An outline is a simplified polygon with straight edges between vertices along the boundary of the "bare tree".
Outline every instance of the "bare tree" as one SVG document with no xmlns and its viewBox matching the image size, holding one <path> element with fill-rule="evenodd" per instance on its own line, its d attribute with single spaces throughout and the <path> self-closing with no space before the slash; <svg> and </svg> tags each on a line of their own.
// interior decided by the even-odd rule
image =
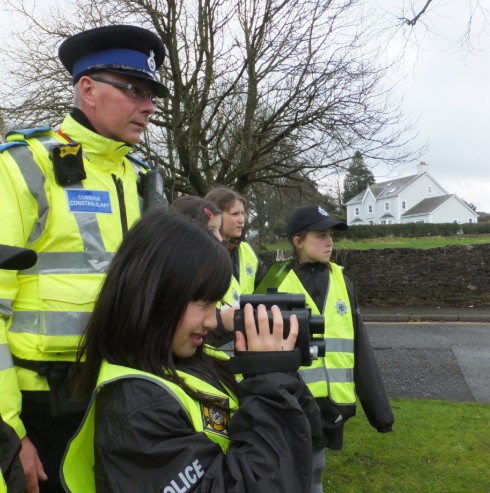
<svg viewBox="0 0 490 493">
<path fill-rule="evenodd" d="M 160 104 L 152 120 L 154 124 L 138 150 L 149 160 L 158 156 L 165 172 L 169 197 L 182 193 L 204 194 L 214 183 L 224 184 L 243 192 L 255 184 L 286 187 L 310 177 L 316 179 L 346 165 L 355 150 L 362 148 L 364 156 L 393 163 L 419 156 L 407 146 L 414 135 L 383 82 L 386 67 L 380 65 L 377 50 L 367 50 L 369 27 L 360 14 L 359 0 L 159 0 L 75 0 L 68 11 L 63 7 L 37 13 L 25 9 L 22 0 L 5 0 L 6 6 L 23 18 L 22 28 L 13 34 L 11 46 L 3 50 L 2 65 L 9 73 L 8 83 L 0 87 L 3 114 L 8 125 L 27 126 L 59 122 L 70 106 L 70 81 L 56 58 L 56 47 L 67 36 L 82 29 L 113 23 L 135 23 L 150 28 L 161 36 L 169 54 L 161 73 L 172 95 Z"/>
<path fill-rule="evenodd" d="M 433 2 L 433 0 L 400 0 L 399 6 L 394 6 L 391 14 L 393 22 L 387 21 L 388 29 L 403 30 L 407 41 L 415 44 L 419 44 L 421 35 L 428 33 L 436 35 L 438 31 L 438 17 L 444 14 L 450 1 L 442 2 Z M 490 10 L 481 0 L 452 0 L 455 2 L 465 3 L 467 10 L 467 14 L 465 18 L 465 26 L 462 32 L 454 33 L 458 37 L 457 42 L 463 49 L 472 50 L 474 46 L 474 39 L 479 39 L 480 35 L 488 29 Z"/>
</svg>

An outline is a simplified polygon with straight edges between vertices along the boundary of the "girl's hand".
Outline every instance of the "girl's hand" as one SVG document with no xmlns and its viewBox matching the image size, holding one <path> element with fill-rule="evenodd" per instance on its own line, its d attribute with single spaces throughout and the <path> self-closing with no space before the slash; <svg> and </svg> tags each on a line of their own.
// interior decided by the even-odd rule
<svg viewBox="0 0 490 493">
<path fill-rule="evenodd" d="M 236 339 L 235 346 L 237 351 L 291 351 L 294 349 L 296 340 L 298 333 L 298 322 L 297 318 L 294 314 L 290 316 L 290 330 L 287 338 L 283 339 L 283 333 L 284 325 L 282 315 L 279 307 L 275 305 L 271 307 L 272 319 L 272 331 L 270 330 L 267 312 L 264 305 L 257 306 L 257 326 L 254 319 L 253 308 L 251 304 L 246 304 L 244 308 L 244 316 L 246 336 L 240 332 L 235 333 Z"/>
</svg>

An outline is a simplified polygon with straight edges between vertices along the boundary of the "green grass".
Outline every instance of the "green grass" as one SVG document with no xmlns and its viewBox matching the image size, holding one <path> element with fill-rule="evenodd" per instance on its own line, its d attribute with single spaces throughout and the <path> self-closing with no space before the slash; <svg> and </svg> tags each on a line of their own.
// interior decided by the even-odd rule
<svg viewBox="0 0 490 493">
<path fill-rule="evenodd" d="M 343 451 L 327 451 L 327 467 L 323 478 L 324 491 L 330 493 L 379 493 L 383 492 L 408 493 L 459 493 L 463 492 L 480 493 L 490 492 L 490 405 L 473 403 L 458 403 L 441 401 L 405 400 L 392 400 L 395 417 L 394 431 L 386 434 L 377 433 L 369 424 L 359 405 L 357 415 L 346 423 Z"/>
<path fill-rule="evenodd" d="M 490 235 L 477 235 L 473 236 L 465 235 L 457 235 L 455 236 L 447 236 L 404 238 L 400 237 L 382 238 L 355 241 L 349 240 L 336 240 L 334 237 L 334 245 L 336 249 L 354 249 L 358 250 L 387 248 L 417 248 L 424 249 L 441 247 L 451 245 L 468 245 L 475 244 L 490 243 Z M 279 249 L 286 251 L 290 251 L 290 244 L 286 241 L 273 243 L 267 245 L 267 250 L 272 251 Z"/>
</svg>

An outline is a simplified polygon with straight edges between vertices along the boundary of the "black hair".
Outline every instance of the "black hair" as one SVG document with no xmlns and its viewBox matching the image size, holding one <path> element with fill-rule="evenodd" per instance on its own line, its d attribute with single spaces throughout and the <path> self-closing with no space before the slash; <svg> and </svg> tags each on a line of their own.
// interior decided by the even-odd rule
<svg viewBox="0 0 490 493">
<path fill-rule="evenodd" d="M 77 366 L 75 387 L 77 396 L 85 396 L 94 389 L 102 360 L 165 377 L 184 385 L 183 381 L 176 373 L 172 344 L 175 332 L 189 303 L 193 301 L 215 302 L 223 297 L 229 287 L 232 271 L 230 259 L 225 249 L 205 227 L 179 214 L 156 208 L 149 211 L 129 231 L 112 261 L 84 335 L 77 359 Z M 214 375 L 232 385 L 234 380 L 228 380 L 220 363 L 217 369 L 199 346 L 194 356 L 202 359 L 208 367 L 214 368 Z"/>
</svg>

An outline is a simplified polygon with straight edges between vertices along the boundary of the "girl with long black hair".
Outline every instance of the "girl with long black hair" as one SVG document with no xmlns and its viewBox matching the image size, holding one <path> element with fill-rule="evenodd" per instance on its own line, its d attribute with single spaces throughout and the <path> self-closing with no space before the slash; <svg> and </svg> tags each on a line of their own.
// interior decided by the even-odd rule
<svg viewBox="0 0 490 493">
<path fill-rule="evenodd" d="M 258 306 L 256 323 L 251 305 L 244 308 L 246 334 L 236 333 L 237 356 L 230 360 L 205 344 L 206 335 L 216 326 L 216 303 L 228 290 L 231 274 L 231 262 L 228 254 L 205 227 L 182 216 L 155 209 L 151 211 L 128 233 L 113 260 L 87 328 L 78 359 L 80 366 L 77 382 L 79 396 L 93 392 L 91 404 L 81 427 L 69 445 L 62 465 L 62 478 L 67 491 L 85 493 L 95 491 L 113 492 L 158 491 L 166 493 L 211 492 L 295 493 L 310 490 L 312 464 L 312 434 L 320 429 L 318 407 L 295 370 L 299 367 L 298 350 L 294 349 L 298 328 L 295 315 L 290 318 L 290 335 L 284 339 L 281 313 L 277 307 L 272 307 L 273 321 L 270 329 L 265 307 Z"/>
</svg>

